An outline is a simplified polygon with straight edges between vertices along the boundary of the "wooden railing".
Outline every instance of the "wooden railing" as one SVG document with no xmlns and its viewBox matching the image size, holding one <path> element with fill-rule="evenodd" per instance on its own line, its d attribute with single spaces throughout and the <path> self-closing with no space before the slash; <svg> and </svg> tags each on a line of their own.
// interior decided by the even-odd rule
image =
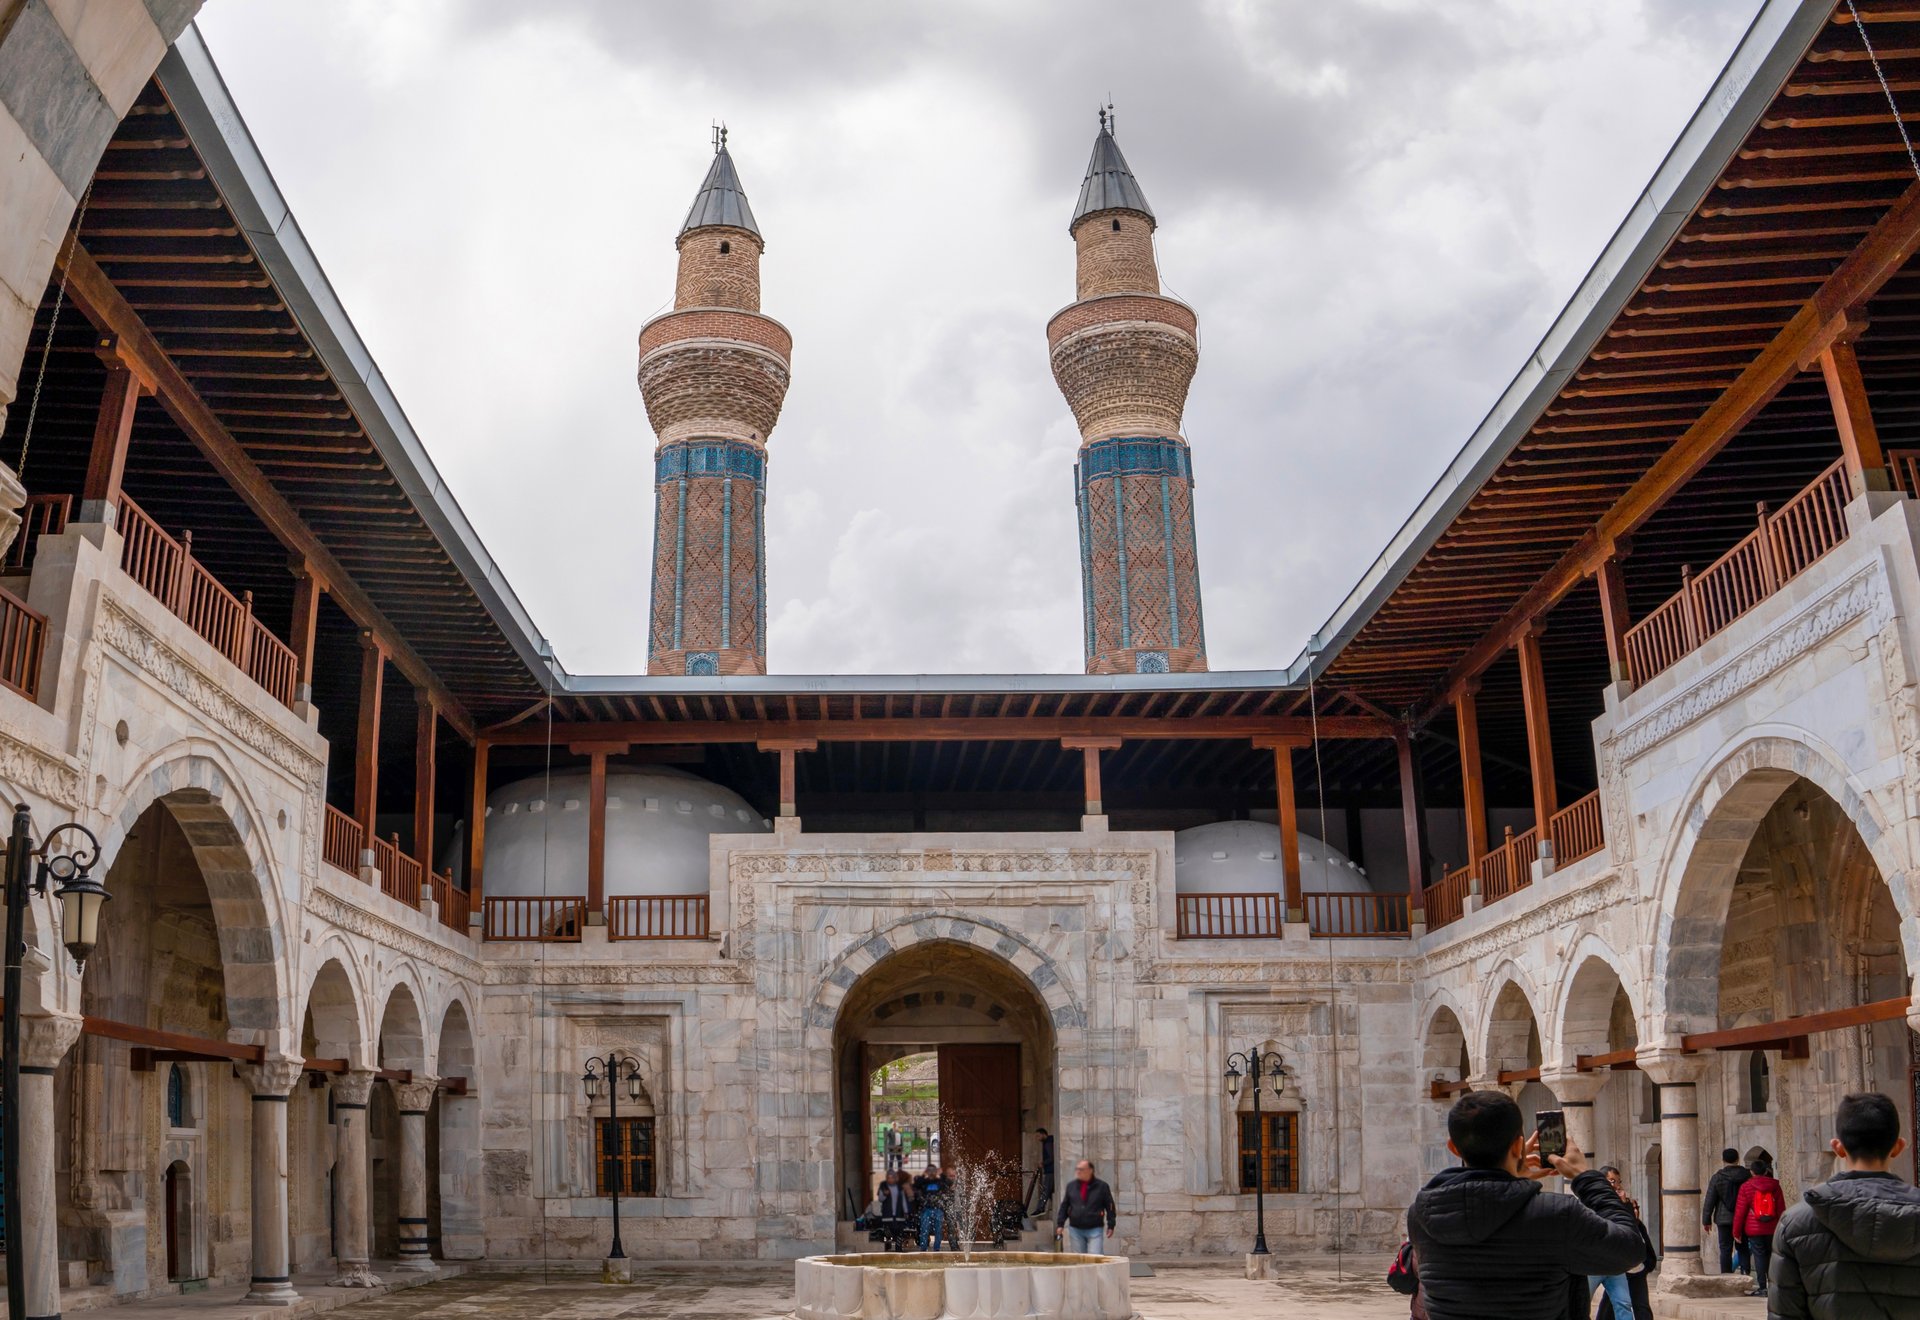
<svg viewBox="0 0 1920 1320">
<path fill-rule="evenodd" d="M 0 588 L 0 685 L 37 702 L 46 635 L 46 619 L 4 588 Z"/>
<path fill-rule="evenodd" d="M 329 804 L 324 810 L 323 859 L 329 864 L 350 875 L 359 876 L 361 854 L 364 849 L 363 832 L 359 822 Z"/>
<path fill-rule="evenodd" d="M 709 934 L 709 902 L 707 894 L 678 896 L 621 896 L 608 899 L 606 908 L 609 940 L 652 940 L 705 939 Z"/>
<path fill-rule="evenodd" d="M 1759 504 L 1757 527 L 1698 576 L 1683 568 L 1681 590 L 1624 633 L 1628 677 L 1638 685 L 1651 679 L 1759 604 L 1846 539 L 1845 507 L 1851 490 L 1843 462 L 1837 461 L 1775 513 Z M 1905 479 L 1914 479 L 1910 468 Z"/>
<path fill-rule="evenodd" d="M 488 897 L 483 900 L 483 939 L 492 942 L 579 942 L 585 921 L 585 900 L 583 896 L 562 897 Z"/>
<path fill-rule="evenodd" d="M 1892 487 L 1909 498 L 1920 498 L 1920 448 L 1889 448 L 1884 451 Z"/>
<path fill-rule="evenodd" d="M 1528 886 L 1532 877 L 1532 863 L 1538 858 L 1537 829 L 1532 828 L 1516 836 L 1508 826 L 1503 843 L 1480 859 L 1483 901 L 1490 903 Z"/>
<path fill-rule="evenodd" d="M 420 862 L 401 850 L 397 833 L 385 840 L 375 839 L 372 845 L 375 865 L 380 874 L 380 883 L 382 891 L 399 902 L 416 909 L 420 906 L 421 881 L 423 869 Z"/>
<path fill-rule="evenodd" d="M 30 568 L 37 539 L 44 534 L 57 534 L 65 530 L 71 512 L 71 496 L 64 494 L 29 495 L 20 511 L 21 525 L 0 569 L 9 572 L 22 572 Z"/>
<path fill-rule="evenodd" d="M 1330 938 L 1405 938 L 1411 934 L 1409 896 L 1404 894 L 1344 893 L 1307 892 L 1302 895 L 1310 933 L 1315 936 Z"/>
<path fill-rule="evenodd" d="M 1565 865 L 1599 851 L 1605 844 L 1598 789 L 1557 812 L 1552 818 L 1551 835 L 1554 847 L 1556 867 Z"/>
<path fill-rule="evenodd" d="M 253 616 L 251 592 L 237 598 L 200 565 L 193 555 L 191 531 L 177 540 L 166 533 L 129 498 L 121 496 L 118 524 L 123 536 L 122 569 L 282 704 L 293 705 L 298 661 L 291 650 Z"/>
<path fill-rule="evenodd" d="M 440 921 L 450 929 L 463 933 L 469 930 L 471 911 L 471 901 L 469 893 L 454 884 L 451 871 L 434 873 L 431 878 L 432 892 Z"/>
<path fill-rule="evenodd" d="M 1468 865 L 1445 873 L 1442 879 L 1423 890 L 1423 904 L 1428 930 L 1436 929 L 1459 919 L 1465 913 L 1465 902 L 1471 890 L 1473 868 Z"/>
<path fill-rule="evenodd" d="M 1280 895 L 1273 893 L 1232 893 L 1228 894 L 1177 894 L 1177 939 L 1264 937 L 1278 938 L 1282 933 L 1283 914 Z"/>
</svg>

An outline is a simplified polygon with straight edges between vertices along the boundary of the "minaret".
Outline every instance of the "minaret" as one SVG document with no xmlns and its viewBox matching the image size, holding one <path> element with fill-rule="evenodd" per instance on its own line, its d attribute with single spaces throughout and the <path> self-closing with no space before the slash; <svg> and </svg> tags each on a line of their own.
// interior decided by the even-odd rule
<svg viewBox="0 0 1920 1320">
<path fill-rule="evenodd" d="M 726 129 L 715 130 L 713 161 L 677 238 L 679 257 L 674 309 L 644 325 L 639 338 L 638 380 L 657 443 L 655 458 L 656 501 L 648 664 L 649 674 L 716 675 L 766 672 L 764 530 L 766 443 L 788 388 L 791 339 L 784 326 L 760 313 L 759 263 L 764 244 L 726 145 Z"/>
<path fill-rule="evenodd" d="M 1196 317 L 1189 307 L 1161 294 L 1153 243 L 1156 219 L 1115 138 L 1108 107 L 1100 112 L 1100 128 L 1069 229 L 1077 248 L 1077 300 L 1052 317 L 1047 328 L 1053 374 L 1083 434 L 1075 469 L 1075 501 L 1079 520 L 1086 670 L 1096 674 L 1204 671 L 1207 667 L 1197 565 L 1190 455 L 1180 428 L 1185 399 L 1197 362 Z"/>
</svg>

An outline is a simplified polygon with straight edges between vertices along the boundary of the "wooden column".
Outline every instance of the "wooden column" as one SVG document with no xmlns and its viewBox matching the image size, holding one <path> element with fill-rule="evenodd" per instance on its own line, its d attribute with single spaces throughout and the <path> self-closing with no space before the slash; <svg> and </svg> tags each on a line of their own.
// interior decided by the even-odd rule
<svg viewBox="0 0 1920 1320">
<path fill-rule="evenodd" d="M 759 750 L 778 754 L 778 815 L 783 818 L 797 817 L 795 754 L 801 751 L 813 751 L 817 749 L 817 739 L 777 739 L 757 742 Z"/>
<path fill-rule="evenodd" d="M 587 876 L 587 909 L 590 917 L 605 913 L 606 814 L 607 810 L 607 753 L 603 750 L 596 750 L 590 754 L 589 825 Z"/>
<path fill-rule="evenodd" d="M 289 564 L 295 580 L 289 643 L 297 662 L 295 698 L 297 702 L 311 702 L 319 602 L 327 587 L 304 558 L 298 556 Z"/>
<path fill-rule="evenodd" d="M 121 493 L 121 482 L 138 400 L 149 386 L 117 353 L 117 339 L 102 339 L 96 349 L 106 365 L 107 377 L 100 405 L 82 491 L 81 521 L 110 522 Z"/>
<path fill-rule="evenodd" d="M 1462 687 L 1454 700 L 1459 744 L 1468 868 L 1477 876 L 1479 859 L 1488 851 L 1488 821 L 1485 803 L 1484 774 L 1477 718 L 1477 681 Z"/>
<path fill-rule="evenodd" d="M 1403 731 L 1395 735 L 1403 812 L 1410 908 L 1418 920 L 1424 920 L 1424 889 L 1427 881 L 1424 872 L 1424 826 L 1420 818 L 1421 796 L 1410 733 Z"/>
<path fill-rule="evenodd" d="M 1617 683 L 1631 681 L 1626 648 L 1626 634 L 1631 624 L 1627 601 L 1622 560 L 1626 549 L 1621 547 L 1598 564 L 1595 570 L 1595 580 L 1601 605 L 1603 629 L 1608 654 L 1610 681 Z"/>
<path fill-rule="evenodd" d="M 1819 357 L 1853 493 L 1858 495 L 1868 490 L 1885 490 L 1890 487 L 1885 462 L 1853 342 L 1843 341 L 1830 344 Z"/>
<path fill-rule="evenodd" d="M 483 883 L 482 879 L 487 805 L 487 787 L 490 744 L 484 739 L 477 739 L 474 745 L 471 777 L 468 827 L 466 880 L 472 911 L 477 914 L 483 899 Z"/>
<path fill-rule="evenodd" d="M 1302 880 L 1296 798 L 1292 759 L 1294 748 L 1292 743 L 1277 743 L 1273 748 L 1276 783 L 1276 801 L 1280 834 L 1280 848 L 1287 920 L 1296 924 L 1306 920 Z"/>
<path fill-rule="evenodd" d="M 1523 632 L 1518 640 L 1517 651 L 1522 680 L 1523 698 L 1533 790 L 1533 801 L 1539 847 L 1544 852 L 1551 843 L 1551 820 L 1558 808 L 1546 687 L 1539 638 L 1543 629 L 1536 625 Z"/>
<path fill-rule="evenodd" d="M 1070 737 L 1061 739 L 1061 746 L 1068 750 L 1080 750 L 1083 754 L 1084 816 L 1102 816 L 1105 812 L 1101 774 L 1101 752 L 1108 750 L 1116 750 L 1123 744 L 1120 738 L 1084 738 Z"/>
<path fill-rule="evenodd" d="M 413 846 L 416 858 L 430 877 L 433 870 L 433 829 L 437 782 L 437 747 L 438 713 L 431 694 L 422 689 L 416 689 L 415 781 Z"/>
<path fill-rule="evenodd" d="M 354 817 L 363 828 L 363 836 L 369 849 L 377 833 L 376 823 L 382 696 L 386 654 L 380 640 L 370 632 L 361 632 L 360 641 L 363 649 L 355 755 Z"/>
</svg>

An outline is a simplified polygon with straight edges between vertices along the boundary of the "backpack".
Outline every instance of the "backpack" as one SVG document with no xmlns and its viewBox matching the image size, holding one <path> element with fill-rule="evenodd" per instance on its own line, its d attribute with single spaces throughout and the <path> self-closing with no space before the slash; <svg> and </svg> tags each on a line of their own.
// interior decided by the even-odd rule
<svg viewBox="0 0 1920 1320">
<path fill-rule="evenodd" d="M 1417 1293 L 1419 1284 L 1411 1240 L 1403 1242 L 1387 1272 L 1387 1281 L 1390 1288 L 1403 1295 L 1411 1296 Z"/>
<path fill-rule="evenodd" d="M 1772 1233 L 1782 1212 L 1780 1192 L 1772 1188 L 1756 1188 L 1750 1202 L 1747 1229 L 1749 1235 L 1768 1235 Z"/>
</svg>

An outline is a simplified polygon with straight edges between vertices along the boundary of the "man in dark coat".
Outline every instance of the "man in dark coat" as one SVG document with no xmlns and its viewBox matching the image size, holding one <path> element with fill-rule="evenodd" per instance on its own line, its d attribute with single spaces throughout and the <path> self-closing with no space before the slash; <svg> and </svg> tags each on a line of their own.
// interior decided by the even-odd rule
<svg viewBox="0 0 1920 1320">
<path fill-rule="evenodd" d="M 1805 1192 L 1803 1202 L 1790 1209 L 1776 1227 L 1768 1315 L 1773 1320 L 1920 1320 L 1920 1191 L 1895 1177 L 1887 1167 L 1905 1148 L 1898 1111 L 1891 1099 L 1875 1092 L 1845 1095 L 1838 1108 L 1831 1147 L 1843 1170 Z"/>
<path fill-rule="evenodd" d="M 1106 1238 L 1117 1227 L 1116 1208 L 1110 1186 L 1096 1177 L 1093 1162 L 1083 1159 L 1077 1163 L 1075 1179 L 1066 1185 L 1056 1216 L 1056 1239 L 1065 1238 L 1065 1250 L 1071 1253 L 1101 1255 L 1105 1253 Z"/>
<path fill-rule="evenodd" d="M 1503 1091 L 1470 1092 L 1455 1103 L 1448 1117 L 1449 1148 L 1465 1166 L 1441 1171 L 1418 1193 L 1408 1214 L 1409 1237 L 1419 1264 L 1421 1293 L 1431 1320 L 1565 1320 L 1571 1296 L 1584 1301 L 1587 1275 L 1622 1274 L 1640 1263 L 1643 1247 L 1633 1216 L 1600 1173 L 1587 1168 L 1584 1155 L 1571 1144 L 1544 1167 L 1537 1154 L 1537 1137 L 1523 1138 L 1520 1109 Z M 1539 1180 L 1557 1173 L 1569 1179 L 1572 1195 L 1544 1195 Z"/>
<path fill-rule="evenodd" d="M 1743 1165 L 1738 1149 L 1728 1148 L 1722 1151 L 1723 1166 L 1714 1173 L 1708 1184 L 1702 1207 L 1702 1229 L 1717 1231 L 1719 1252 L 1720 1274 L 1733 1274 L 1732 1254 L 1734 1245 L 1733 1219 L 1740 1187 L 1750 1176 L 1750 1171 Z"/>
</svg>

